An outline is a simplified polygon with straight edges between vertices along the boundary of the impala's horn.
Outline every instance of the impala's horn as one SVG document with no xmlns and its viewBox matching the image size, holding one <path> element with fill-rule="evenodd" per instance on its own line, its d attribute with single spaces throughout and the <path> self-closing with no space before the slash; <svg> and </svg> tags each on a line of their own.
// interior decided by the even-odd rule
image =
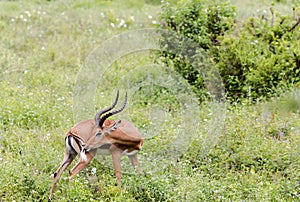
<svg viewBox="0 0 300 202">
<path fill-rule="evenodd" d="M 122 107 L 114 111 L 110 112 L 106 114 L 101 117 L 98 123 L 100 123 L 97 125 L 101 128 L 103 128 L 103 124 L 106 119 L 111 116 L 121 112 L 122 111 L 123 111 L 126 105 L 127 101 L 127 92 L 126 92 Z"/>
<path fill-rule="evenodd" d="M 119 95 L 119 91 L 117 91 L 117 93 L 114 103 L 109 107 L 103 110 L 99 110 L 97 114 L 95 116 L 95 122 L 96 124 L 100 122 L 101 118 L 101 115 L 113 109 L 116 105 L 118 101 Z M 98 128 L 99 126 L 101 129 L 101 125 L 98 124 Z"/>
</svg>

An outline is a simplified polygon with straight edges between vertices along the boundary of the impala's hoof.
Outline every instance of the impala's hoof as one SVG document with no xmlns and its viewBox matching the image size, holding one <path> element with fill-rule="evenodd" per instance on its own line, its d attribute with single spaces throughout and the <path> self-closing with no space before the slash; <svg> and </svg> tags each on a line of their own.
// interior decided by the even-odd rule
<svg viewBox="0 0 300 202">
<path fill-rule="evenodd" d="M 53 193 L 51 193 L 48 198 L 50 201 L 51 201 L 53 197 Z"/>
<path fill-rule="evenodd" d="M 69 183 L 69 189 L 72 190 L 73 188 L 73 184 L 71 180 Z"/>
</svg>

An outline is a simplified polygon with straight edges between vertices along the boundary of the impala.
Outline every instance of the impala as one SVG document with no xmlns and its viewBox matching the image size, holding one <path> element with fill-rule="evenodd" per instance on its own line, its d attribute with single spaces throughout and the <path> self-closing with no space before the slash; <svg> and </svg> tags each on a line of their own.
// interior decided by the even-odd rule
<svg viewBox="0 0 300 202">
<path fill-rule="evenodd" d="M 142 147 L 144 141 L 137 128 L 133 126 L 130 122 L 123 120 L 116 121 L 114 120 L 107 120 L 107 118 L 120 112 L 125 108 L 127 100 L 127 92 L 123 104 L 118 110 L 111 111 L 116 105 L 118 101 L 119 93 L 118 91 L 114 103 L 109 107 L 103 110 L 100 110 L 95 116 L 95 118 L 80 122 L 74 126 L 66 133 L 65 144 L 66 149 L 62 163 L 54 174 L 54 178 L 49 197 L 51 199 L 53 195 L 56 184 L 63 172 L 72 162 L 77 155 L 80 155 L 77 164 L 69 171 L 70 188 L 73 188 L 71 183 L 75 175 L 77 174 L 88 165 L 96 153 L 107 154 L 107 153 L 112 155 L 113 166 L 118 185 L 120 186 L 121 180 L 121 155 L 127 155 L 130 159 L 132 164 L 138 172 L 139 162 L 138 164 L 137 153 Z"/>
</svg>

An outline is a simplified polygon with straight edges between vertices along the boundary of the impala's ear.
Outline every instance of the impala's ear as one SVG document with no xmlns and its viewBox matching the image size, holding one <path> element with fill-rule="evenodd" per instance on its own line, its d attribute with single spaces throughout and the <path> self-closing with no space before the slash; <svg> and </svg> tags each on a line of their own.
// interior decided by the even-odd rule
<svg viewBox="0 0 300 202">
<path fill-rule="evenodd" d="M 116 130 L 120 124 L 121 122 L 121 120 L 117 121 L 111 128 L 111 130 Z"/>
<path fill-rule="evenodd" d="M 120 120 L 116 122 L 104 132 L 107 134 L 111 134 L 110 133 L 118 128 L 121 122 L 121 120 Z"/>
<path fill-rule="evenodd" d="M 109 125 L 110 125 L 110 120 L 105 120 L 103 124 L 103 128 Z"/>
</svg>

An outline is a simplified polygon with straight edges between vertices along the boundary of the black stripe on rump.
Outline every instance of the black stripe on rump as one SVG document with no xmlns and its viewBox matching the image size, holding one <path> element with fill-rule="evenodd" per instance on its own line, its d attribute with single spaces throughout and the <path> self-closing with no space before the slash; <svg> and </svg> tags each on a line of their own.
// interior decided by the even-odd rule
<svg viewBox="0 0 300 202">
<path fill-rule="evenodd" d="M 76 154 L 78 153 L 76 148 L 75 148 L 73 144 L 75 143 L 78 147 L 79 148 L 79 152 L 80 152 L 82 148 L 79 140 L 72 136 L 65 137 L 67 138 L 66 144 L 68 144 L 67 147 L 70 148 L 71 151 L 69 151 Z"/>
<path fill-rule="evenodd" d="M 80 151 L 82 150 L 81 141 L 75 137 L 73 138 L 78 146 Z"/>
</svg>

